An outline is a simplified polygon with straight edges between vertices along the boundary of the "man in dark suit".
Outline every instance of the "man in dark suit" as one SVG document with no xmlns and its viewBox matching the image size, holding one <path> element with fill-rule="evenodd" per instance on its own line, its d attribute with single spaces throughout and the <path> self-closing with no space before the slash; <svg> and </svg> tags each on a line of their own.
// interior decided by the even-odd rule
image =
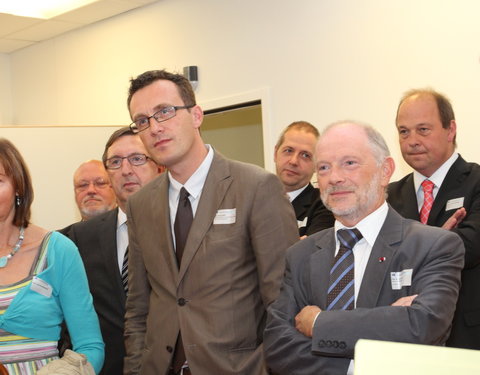
<svg viewBox="0 0 480 375">
<path fill-rule="evenodd" d="M 361 338 L 439 345 L 444 344 L 448 336 L 460 284 L 460 275 L 463 264 L 464 246 L 458 235 L 442 229 L 424 226 L 417 222 L 404 219 L 385 202 L 385 191 L 394 169 L 394 162 L 381 135 L 371 127 L 348 122 L 333 124 L 325 130 L 316 148 L 317 177 L 323 201 L 336 217 L 335 226 L 310 236 L 291 247 L 287 253 L 287 267 L 279 299 L 270 306 L 264 338 L 267 363 L 276 375 L 353 374 L 354 344 Z"/>
<path fill-rule="evenodd" d="M 277 297 L 284 268 L 285 249 L 298 240 L 298 232 L 292 208 L 277 177 L 258 167 L 226 159 L 202 140 L 199 130 L 204 114 L 196 103 L 192 87 L 185 77 L 163 71 L 148 71 L 132 80 L 128 100 L 133 129 L 138 132 L 152 158 L 169 170 L 130 199 L 127 212 L 130 238 L 129 283 L 125 329 L 127 354 L 125 362 L 125 374 L 265 375 L 267 371 L 264 363 L 262 337 L 267 307 Z"/>
<path fill-rule="evenodd" d="M 480 166 L 475 163 L 468 163 L 455 151 L 456 125 L 454 114 L 451 104 L 445 96 L 432 90 L 413 90 L 406 93 L 400 102 L 397 112 L 396 125 L 398 130 L 400 147 L 405 160 L 415 171 L 399 181 L 390 184 L 388 191 L 388 202 L 404 217 L 421 221 L 427 224 L 451 230 L 460 235 L 465 245 L 465 267 L 462 273 L 462 283 L 450 337 L 447 342 L 447 346 L 475 349 L 480 349 Z M 424 190 L 423 186 L 431 183 L 433 191 L 429 192 Z M 424 207 L 430 207 L 428 215 Z"/>
<path fill-rule="evenodd" d="M 128 243 L 128 234 L 126 224 L 126 208 L 127 198 L 137 191 L 154 178 L 158 176 L 159 168 L 155 162 L 150 158 L 138 135 L 133 134 L 130 128 L 126 127 L 115 131 L 107 142 L 103 156 L 103 162 L 108 173 L 117 199 L 118 208 L 93 218 L 88 221 L 73 224 L 65 234 L 75 242 L 83 259 L 95 308 L 98 315 L 103 338 L 105 343 L 105 362 L 101 374 L 108 375 L 123 375 L 123 363 L 125 352 L 123 332 L 125 311 L 127 274 L 123 270 Z"/>
<path fill-rule="evenodd" d="M 298 121 L 290 124 L 283 130 L 276 144 L 274 154 L 274 159 L 276 167 L 276 173 L 281 181 L 294 209 L 297 221 L 300 236 L 308 235 L 329 227 L 333 226 L 334 218 L 330 211 L 327 210 L 320 199 L 319 190 L 312 185 L 310 181 L 315 170 L 313 156 L 316 143 L 318 141 L 319 133 L 315 126 L 305 121 Z"/>
</svg>

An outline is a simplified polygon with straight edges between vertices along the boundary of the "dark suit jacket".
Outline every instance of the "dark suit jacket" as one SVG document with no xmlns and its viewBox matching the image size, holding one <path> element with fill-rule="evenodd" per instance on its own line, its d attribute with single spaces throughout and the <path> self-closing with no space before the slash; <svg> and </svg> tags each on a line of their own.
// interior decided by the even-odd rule
<svg viewBox="0 0 480 375">
<path fill-rule="evenodd" d="M 306 225 L 299 228 L 299 234 L 300 236 L 313 234 L 319 231 L 333 226 L 335 220 L 332 214 L 324 205 L 319 196 L 319 188 L 314 188 L 312 184 L 308 184 L 306 188 L 291 202 L 294 208 L 297 221 L 302 221 L 307 217 Z"/>
<path fill-rule="evenodd" d="M 117 259 L 116 236 L 116 231 L 118 208 L 86 221 L 76 223 L 66 229 L 66 235 L 77 245 L 85 266 L 95 309 L 99 318 L 101 331 L 105 345 L 105 359 L 104 366 L 100 374 L 107 375 L 118 375 L 123 374 L 123 360 L 125 356 L 124 337 L 123 338 L 125 307 L 126 297 L 123 287 Z"/>
<path fill-rule="evenodd" d="M 174 347 L 180 330 L 189 366 L 194 375 L 267 375 L 263 354 L 262 334 L 266 318 L 266 308 L 278 295 L 284 268 L 284 260 L 286 248 L 298 240 L 298 230 L 292 208 L 277 177 L 258 167 L 226 159 L 215 152 L 185 247 L 180 269 L 177 265 L 172 239 L 168 196 L 169 182 L 167 173 L 158 177 L 129 199 L 127 214 L 129 222 L 129 289 L 125 329 L 127 352 L 124 372 L 129 375 L 142 374 L 165 374 L 171 362 Z"/>
<path fill-rule="evenodd" d="M 380 340 L 441 345 L 447 340 L 460 285 L 460 273 L 463 265 L 464 251 L 463 243 L 457 235 L 445 230 L 423 225 L 417 222 L 405 219 L 389 207 L 389 212 L 372 249 L 363 278 L 354 310 L 347 311 L 341 310 L 325 311 L 329 284 L 329 272 L 334 259 L 335 243 L 333 227 L 308 237 L 291 247 L 287 253 L 287 266 L 280 297 L 270 306 L 264 340 L 267 363 L 276 375 L 346 374 L 357 341 L 362 338 Z M 322 309 L 314 325 L 313 338 L 308 338 L 295 329 L 294 317 L 306 305 L 315 305 Z M 411 285 L 393 291 L 390 272 L 399 272 L 408 269 L 413 269 Z M 419 293 L 411 307 L 391 306 L 398 298 Z"/>
<path fill-rule="evenodd" d="M 465 257 L 465 268 L 462 274 L 462 284 L 450 338 L 447 342 L 447 346 L 476 349 L 480 349 L 480 166 L 475 163 L 467 163 L 460 155 L 448 172 L 442 184 L 434 201 L 428 220 L 428 225 L 442 226 L 449 217 L 454 213 L 456 209 L 446 210 L 446 205 L 449 200 L 464 197 L 464 206 L 467 212 L 467 216 L 459 226 L 453 231 L 460 235 L 465 245 L 466 250 Z M 388 201 L 400 214 L 407 218 L 419 220 L 418 206 L 413 181 L 413 174 L 409 174 L 402 179 L 389 185 L 388 194 Z"/>
</svg>

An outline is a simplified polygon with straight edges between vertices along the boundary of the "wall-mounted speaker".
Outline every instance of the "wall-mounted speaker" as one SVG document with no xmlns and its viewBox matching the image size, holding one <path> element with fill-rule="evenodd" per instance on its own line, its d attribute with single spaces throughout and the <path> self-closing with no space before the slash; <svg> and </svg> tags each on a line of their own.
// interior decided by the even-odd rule
<svg viewBox="0 0 480 375">
<path fill-rule="evenodd" d="M 197 88 L 198 84 L 198 67 L 196 66 L 187 66 L 183 68 L 183 75 L 188 79 L 192 86 L 194 91 Z"/>
</svg>

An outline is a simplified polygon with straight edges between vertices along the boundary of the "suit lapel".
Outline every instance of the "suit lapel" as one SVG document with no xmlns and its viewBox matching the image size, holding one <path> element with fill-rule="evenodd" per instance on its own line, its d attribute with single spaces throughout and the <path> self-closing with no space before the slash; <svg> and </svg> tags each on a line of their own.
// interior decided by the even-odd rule
<svg viewBox="0 0 480 375">
<path fill-rule="evenodd" d="M 420 219 L 418 207 L 417 197 L 414 185 L 413 177 L 413 173 L 408 176 L 408 177 L 405 183 L 406 188 L 401 190 L 401 197 L 398 197 L 398 201 L 400 201 L 404 208 L 398 211 L 402 212 L 404 217 L 413 219 L 419 221 Z"/>
<path fill-rule="evenodd" d="M 152 220 L 153 223 L 158 223 L 158 229 L 155 234 L 154 241 L 159 244 L 164 244 L 165 249 L 161 249 L 160 253 L 163 258 L 163 262 L 160 258 L 161 263 L 168 265 L 165 267 L 160 264 L 158 269 L 168 269 L 172 274 L 174 280 L 178 281 L 178 269 L 173 240 L 170 219 L 169 194 L 169 182 L 167 173 L 165 173 L 156 179 L 152 188 L 152 196 L 154 197 L 151 201 L 152 207 L 151 211 L 154 216 Z"/>
<path fill-rule="evenodd" d="M 447 201 L 453 198 L 458 198 L 461 196 L 453 196 L 452 193 L 458 191 L 468 173 L 468 165 L 460 155 L 449 170 L 442 184 L 434 201 L 428 220 L 428 225 L 442 225 L 445 220 L 441 220 L 441 217 L 445 212 Z"/>
<path fill-rule="evenodd" d="M 202 191 L 199 203 L 196 212 L 188 237 L 185 247 L 180 268 L 178 282 L 181 281 L 193 258 L 211 225 L 228 189 L 232 182 L 232 178 L 230 174 L 229 166 L 227 160 L 216 152 L 213 160 L 204 185 Z"/>
<path fill-rule="evenodd" d="M 312 184 L 308 184 L 307 186 L 292 202 L 297 220 L 299 220 L 305 216 L 308 210 L 312 203 L 312 196 L 314 188 Z"/>
<path fill-rule="evenodd" d="M 334 229 L 332 228 L 328 229 L 328 233 L 316 239 L 315 243 L 317 250 L 312 254 L 310 264 L 310 281 L 312 293 L 312 301 L 306 301 L 310 304 L 317 304 L 322 310 L 327 308 L 327 293 L 330 281 L 330 270 L 333 263 L 335 247 Z"/>
<path fill-rule="evenodd" d="M 378 235 L 371 252 L 364 274 L 356 303 L 356 307 L 371 307 L 376 306 L 383 285 L 388 285 L 388 273 L 395 251 L 392 245 L 401 242 L 403 229 L 402 218 L 390 206 L 388 213 L 384 223 Z"/>
<path fill-rule="evenodd" d="M 117 242 L 116 234 L 118 214 L 118 207 L 108 213 L 101 221 L 99 231 L 98 229 L 99 237 L 100 251 L 104 259 L 104 264 L 108 265 L 106 268 L 109 275 L 109 280 L 115 280 L 115 285 L 118 290 L 124 291 L 119 269 L 118 265 Z M 124 303 L 125 297 L 124 293 L 117 293 L 117 294 Z"/>
</svg>

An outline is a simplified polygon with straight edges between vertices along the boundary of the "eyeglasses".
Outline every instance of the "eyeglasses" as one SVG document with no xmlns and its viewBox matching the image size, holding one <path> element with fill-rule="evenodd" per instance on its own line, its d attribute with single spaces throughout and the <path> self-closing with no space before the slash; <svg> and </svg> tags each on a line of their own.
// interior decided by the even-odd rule
<svg viewBox="0 0 480 375">
<path fill-rule="evenodd" d="M 150 157 L 144 154 L 139 153 L 135 153 L 128 156 L 124 157 L 115 156 L 110 158 L 105 161 L 105 167 L 108 169 L 119 169 L 122 165 L 124 159 L 127 159 L 129 163 L 133 166 L 140 166 L 145 164 Z"/>
<path fill-rule="evenodd" d="M 95 188 L 99 189 L 103 189 L 110 185 L 109 182 L 102 180 L 94 180 L 92 181 L 82 181 L 75 185 L 75 189 L 80 192 L 87 190 L 89 188 L 90 184 L 93 184 Z"/>
<path fill-rule="evenodd" d="M 150 120 L 151 118 L 155 119 L 157 123 L 163 122 L 167 120 L 176 116 L 176 111 L 182 109 L 189 109 L 195 106 L 193 105 L 189 105 L 187 106 L 168 106 L 163 108 L 156 112 L 152 115 L 148 117 L 143 117 L 136 120 L 129 125 L 129 126 L 133 133 L 138 133 L 150 127 Z"/>
</svg>

